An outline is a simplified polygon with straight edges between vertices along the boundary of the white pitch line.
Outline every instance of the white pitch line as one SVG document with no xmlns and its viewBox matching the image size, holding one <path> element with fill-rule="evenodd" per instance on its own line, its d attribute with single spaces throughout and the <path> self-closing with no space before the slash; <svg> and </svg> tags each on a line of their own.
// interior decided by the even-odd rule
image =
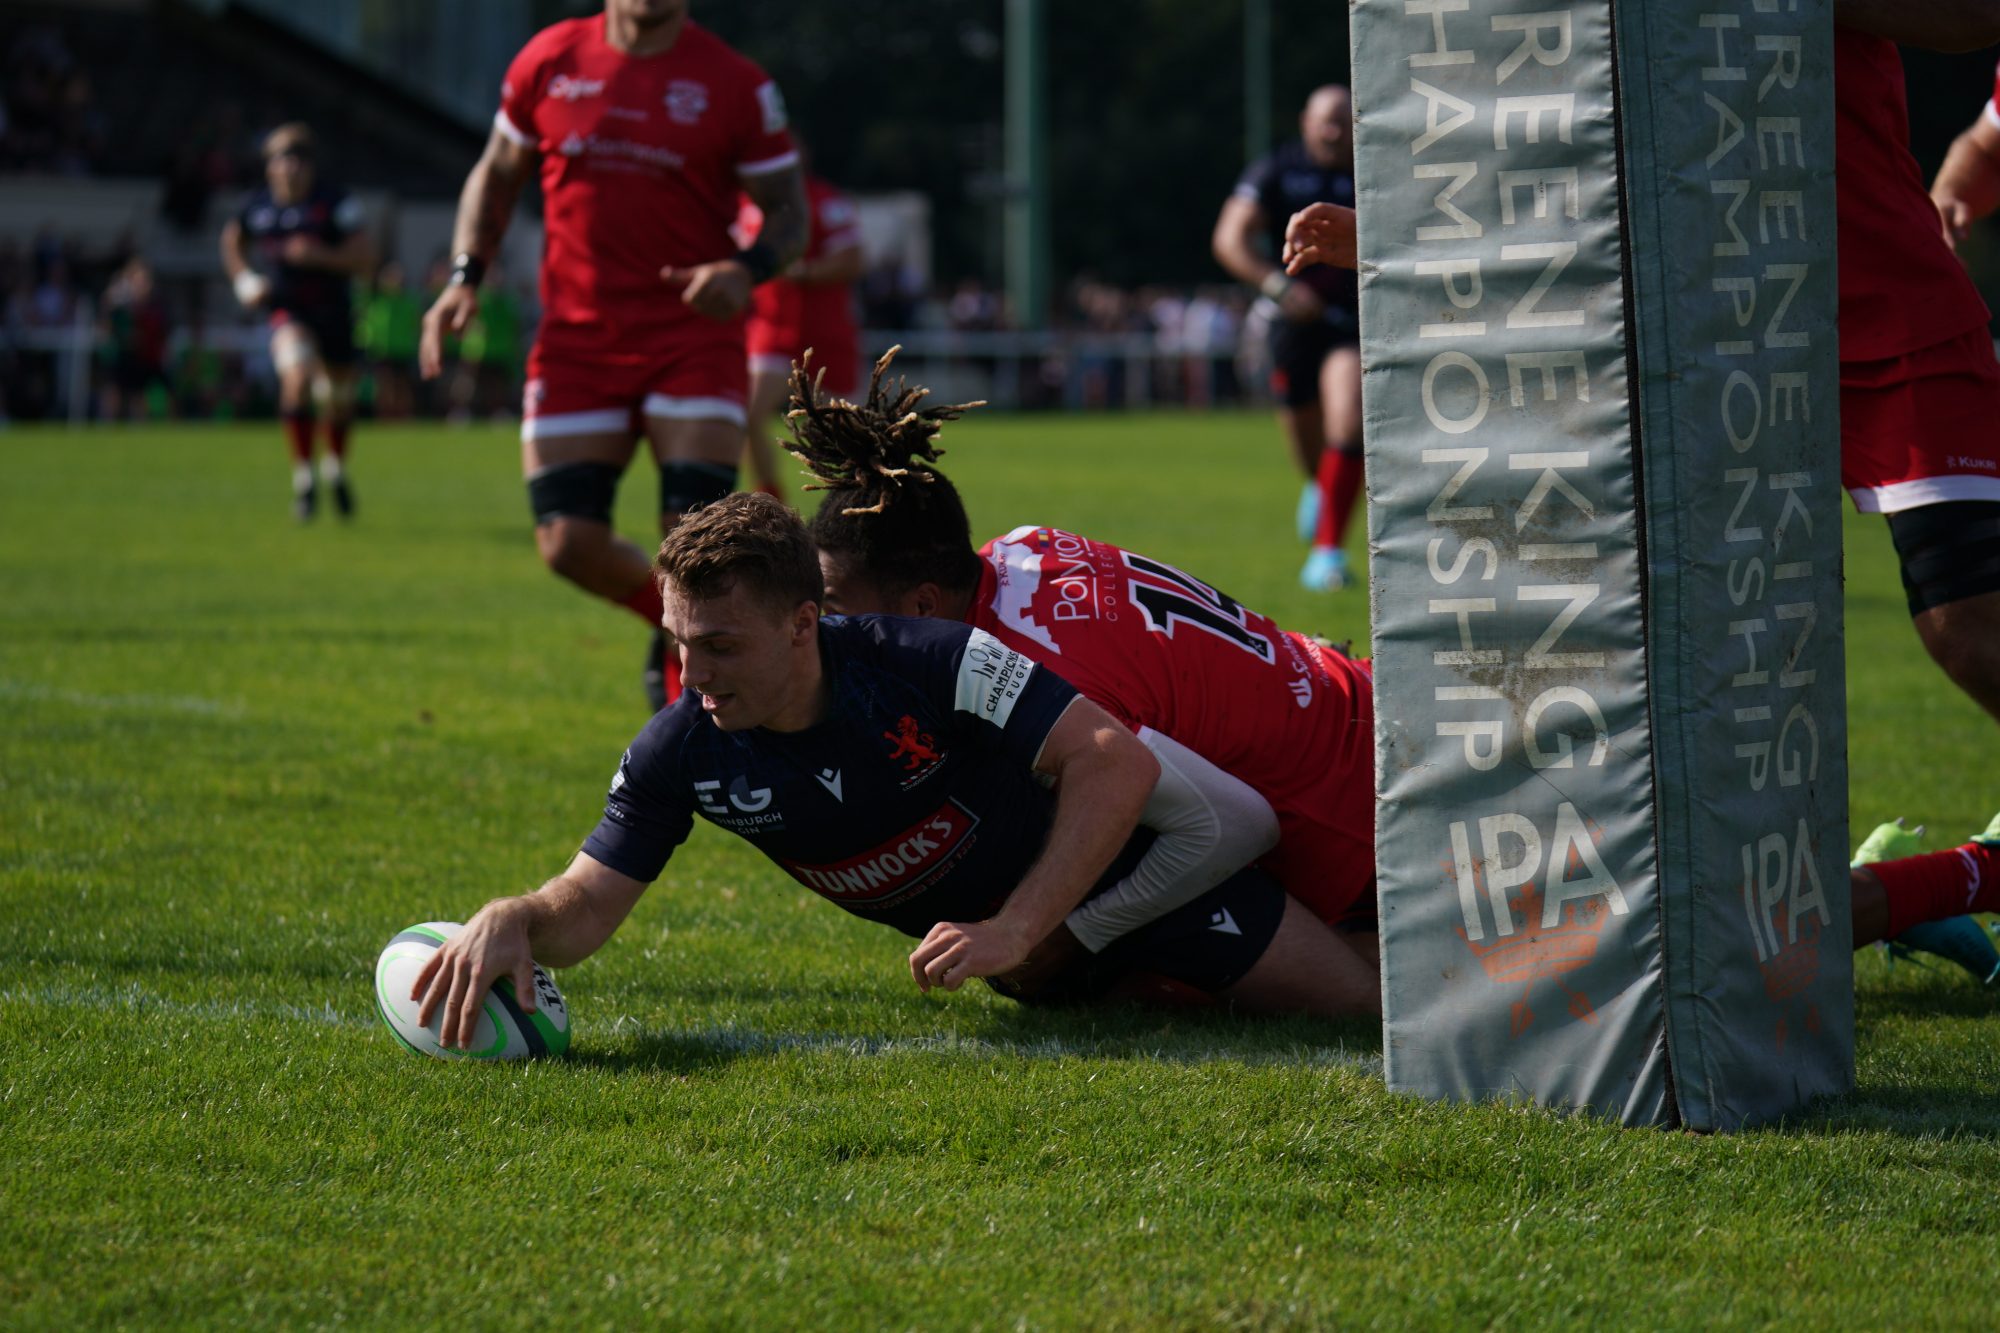
<svg viewBox="0 0 2000 1333">
<path fill-rule="evenodd" d="M 209 699 L 197 696 L 144 694 L 102 694 L 56 688 L 28 682 L 0 680 L 0 700 L 14 700 L 68 704 L 96 711 L 129 711 L 153 713 L 177 713 L 201 716 L 240 717 L 245 712 L 241 702 Z"/>
<path fill-rule="evenodd" d="M 923 1054 L 961 1055 L 976 1058 L 1012 1057 L 1038 1061 L 1065 1059 L 1149 1059 L 1158 1063 L 1188 1066 L 1230 1062 L 1252 1067 L 1345 1068 L 1380 1077 L 1383 1065 L 1379 1053 L 1335 1047 L 1293 1047 L 1280 1051 L 1247 1051 L 1214 1042 L 1190 1048 L 1111 1041 L 1077 1044 L 1053 1037 L 1015 1041 L 953 1035 L 917 1036 L 769 1033 L 730 1027 L 679 1030 L 648 1027 L 629 1015 L 612 1017 L 602 1030 L 609 1035 L 628 1033 L 726 1055 L 828 1052 L 865 1057 Z M 269 1018 L 367 1030 L 379 1022 L 377 1015 L 345 1013 L 328 1004 L 315 1007 L 272 1001 L 245 1000 L 189 1002 L 167 999 L 130 984 L 124 988 L 51 986 L 0 991 L 0 1004 L 149 1012 L 207 1020 Z M 578 1034 L 586 1040 L 589 1024 Z"/>
</svg>

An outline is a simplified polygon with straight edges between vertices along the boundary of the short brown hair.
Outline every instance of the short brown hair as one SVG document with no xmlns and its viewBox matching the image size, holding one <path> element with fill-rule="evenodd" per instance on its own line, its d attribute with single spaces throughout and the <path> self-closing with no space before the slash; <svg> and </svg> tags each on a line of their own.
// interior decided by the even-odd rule
<svg viewBox="0 0 2000 1333">
<path fill-rule="evenodd" d="M 664 592 L 669 581 L 683 596 L 701 600 L 725 596 L 740 582 L 761 599 L 788 611 L 805 601 L 820 603 L 824 584 L 816 550 L 799 515 L 777 500 L 761 493 L 734 493 L 687 514 L 663 540 L 653 568 Z"/>
</svg>

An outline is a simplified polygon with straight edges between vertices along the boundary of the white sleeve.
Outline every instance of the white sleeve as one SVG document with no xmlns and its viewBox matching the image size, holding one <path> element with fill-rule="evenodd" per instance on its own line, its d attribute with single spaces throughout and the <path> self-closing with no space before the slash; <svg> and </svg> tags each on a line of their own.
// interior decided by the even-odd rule
<svg viewBox="0 0 2000 1333">
<path fill-rule="evenodd" d="M 1129 876 L 1072 911 L 1065 923 L 1084 946 L 1095 953 L 1125 934 L 1198 897 L 1275 846 L 1280 832 L 1274 811 L 1254 789 L 1166 736 L 1144 727 L 1137 734 L 1159 762 L 1160 776 L 1139 822 L 1158 834 Z"/>
</svg>

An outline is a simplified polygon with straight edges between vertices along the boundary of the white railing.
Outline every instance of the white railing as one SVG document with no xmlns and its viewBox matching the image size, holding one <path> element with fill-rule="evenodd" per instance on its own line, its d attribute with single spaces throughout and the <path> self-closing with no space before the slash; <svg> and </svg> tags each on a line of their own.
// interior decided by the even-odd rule
<svg viewBox="0 0 2000 1333">
<path fill-rule="evenodd" d="M 970 332 L 924 329 L 899 331 L 869 330 L 862 335 L 863 355 L 871 359 L 891 345 L 901 345 L 896 372 L 948 401 L 984 400 L 997 408 L 1062 407 L 1074 410 L 1151 407 L 1163 402 L 1208 406 L 1224 365 L 1237 363 L 1239 396 L 1259 392 L 1262 377 L 1231 352 L 1191 351 L 1167 345 L 1150 333 L 1106 334 L 1053 331 Z M 92 378 L 100 336 L 89 303 L 79 301 L 74 319 L 66 327 L 0 330 L 0 346 L 53 355 L 63 415 L 72 426 L 88 423 L 92 413 Z M 206 329 L 203 340 L 210 349 L 243 356 L 254 378 L 269 376 L 268 331 L 259 324 L 223 324 Z M 192 336 L 185 327 L 172 330 L 166 351 L 170 362 L 185 350 Z"/>
</svg>

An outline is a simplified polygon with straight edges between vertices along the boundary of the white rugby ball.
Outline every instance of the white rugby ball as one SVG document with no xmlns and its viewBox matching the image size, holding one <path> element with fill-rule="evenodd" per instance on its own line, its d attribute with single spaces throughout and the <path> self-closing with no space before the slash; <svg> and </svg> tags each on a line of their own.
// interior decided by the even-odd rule
<svg viewBox="0 0 2000 1333">
<path fill-rule="evenodd" d="M 570 1042 L 570 1025 L 566 1005 L 556 985 L 540 965 L 534 967 L 536 1009 L 525 1012 L 516 1000 L 511 978 L 499 978 L 485 996 L 470 1047 L 447 1049 L 440 1044 L 441 1005 L 429 1025 L 418 1025 L 419 1003 L 409 997 L 416 977 L 438 948 L 463 927 L 458 922 L 426 922 L 399 931 L 379 955 L 374 975 L 379 1011 L 390 1030 L 408 1048 L 433 1057 L 480 1060 L 510 1060 L 564 1054 Z"/>
</svg>

